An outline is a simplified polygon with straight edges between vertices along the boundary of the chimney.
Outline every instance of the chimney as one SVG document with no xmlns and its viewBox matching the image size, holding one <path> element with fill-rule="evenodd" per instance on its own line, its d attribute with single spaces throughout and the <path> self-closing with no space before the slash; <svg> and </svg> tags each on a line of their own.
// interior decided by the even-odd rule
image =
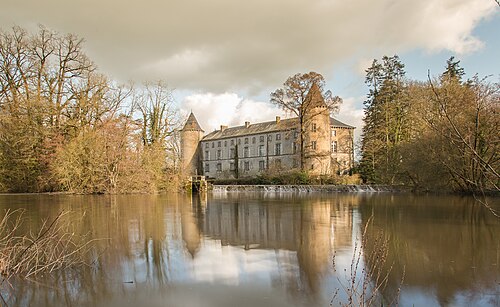
<svg viewBox="0 0 500 307">
<path fill-rule="evenodd" d="M 245 123 L 245 127 L 248 128 L 250 126 L 250 122 L 246 121 Z"/>
<path fill-rule="evenodd" d="M 229 127 L 225 125 L 221 125 L 220 127 L 220 131 L 222 132 L 228 128 Z"/>
<path fill-rule="evenodd" d="M 279 124 L 280 122 L 280 116 L 276 116 L 276 124 Z"/>
</svg>

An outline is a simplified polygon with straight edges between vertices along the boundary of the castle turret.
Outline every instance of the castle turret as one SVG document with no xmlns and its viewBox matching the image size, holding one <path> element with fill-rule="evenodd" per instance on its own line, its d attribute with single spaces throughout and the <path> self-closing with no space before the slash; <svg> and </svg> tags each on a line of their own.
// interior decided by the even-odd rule
<svg viewBox="0 0 500 307">
<path fill-rule="evenodd" d="M 308 109 L 304 121 L 305 127 L 304 144 L 305 150 L 304 169 L 314 174 L 331 174 L 331 140 L 330 117 L 330 110 L 326 104 L 320 88 L 316 83 L 313 83 L 306 97 L 303 106 Z"/>
<path fill-rule="evenodd" d="M 192 176 L 202 174 L 200 159 L 200 153 L 199 144 L 203 136 L 204 131 L 201 128 L 196 118 L 192 112 L 191 112 L 181 132 L 181 161 L 182 173 L 187 176 Z"/>
</svg>

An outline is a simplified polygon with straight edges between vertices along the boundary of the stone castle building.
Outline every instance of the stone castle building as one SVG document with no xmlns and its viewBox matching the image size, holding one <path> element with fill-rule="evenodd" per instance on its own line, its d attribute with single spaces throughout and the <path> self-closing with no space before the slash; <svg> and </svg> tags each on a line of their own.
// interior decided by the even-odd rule
<svg viewBox="0 0 500 307">
<path fill-rule="evenodd" d="M 308 105 L 311 109 L 310 116 L 303 124 L 303 146 L 300 146 L 300 126 L 298 118 L 281 119 L 278 115 L 274 121 L 255 123 L 245 122 L 245 126 L 230 127 L 221 125 L 219 129 L 205 135 L 194 114 L 190 114 L 181 132 L 181 161 L 184 174 L 189 176 L 202 175 L 216 179 L 251 177 L 263 172 L 277 172 L 285 170 L 298 169 L 303 160 L 303 169 L 314 175 L 326 175 L 346 172 L 353 167 L 354 159 L 353 133 L 355 128 L 331 117 L 328 109 L 317 87 L 313 86 L 310 90 L 307 98 L 315 102 Z M 305 152 L 302 159 L 300 154 L 301 148 Z"/>
</svg>

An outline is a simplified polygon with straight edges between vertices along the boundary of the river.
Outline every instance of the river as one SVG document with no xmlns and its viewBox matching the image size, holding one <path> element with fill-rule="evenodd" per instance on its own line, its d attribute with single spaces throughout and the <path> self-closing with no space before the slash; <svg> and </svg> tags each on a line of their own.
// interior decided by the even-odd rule
<svg viewBox="0 0 500 307">
<path fill-rule="evenodd" d="M 0 214 L 6 210 L 25 209 L 23 231 L 37 231 L 44 219 L 51 221 L 62 211 L 70 211 L 62 218 L 71 219 L 73 232 L 95 239 L 89 266 L 48 274 L 27 281 L 15 280 L 0 289 L 9 306 L 329 306 L 348 302 L 350 282 L 363 280 L 363 270 L 370 273 L 368 288 L 373 286 L 377 275 L 381 281 L 380 298 L 387 306 L 398 296 L 400 306 L 500 306 L 500 221 L 472 198 L 446 195 L 425 195 L 374 193 L 295 194 L 291 193 L 229 193 L 190 197 L 178 194 L 160 195 L 102 195 L 98 196 L 56 195 L 0 195 Z M 487 203 L 500 210 L 499 198 L 491 198 Z M 383 255 L 382 261 L 369 255 Z M 360 240 L 366 228 L 365 243 Z M 352 264 L 358 267 L 351 275 Z"/>
</svg>

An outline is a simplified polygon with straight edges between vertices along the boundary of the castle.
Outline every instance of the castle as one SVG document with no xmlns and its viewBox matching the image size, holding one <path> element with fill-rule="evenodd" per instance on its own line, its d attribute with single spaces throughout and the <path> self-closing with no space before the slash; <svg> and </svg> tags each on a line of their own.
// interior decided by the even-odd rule
<svg viewBox="0 0 500 307">
<path fill-rule="evenodd" d="M 310 118 L 303 120 L 302 135 L 304 141 L 300 142 L 300 130 L 299 118 L 282 119 L 278 117 L 273 121 L 252 124 L 246 121 L 244 126 L 230 127 L 221 125 L 219 129 L 205 135 L 194 114 L 191 112 L 181 132 L 181 164 L 183 173 L 187 176 L 201 175 L 217 179 L 251 177 L 263 172 L 275 172 L 301 168 L 313 175 L 328 175 L 347 172 L 353 167 L 354 157 L 353 134 L 355 127 L 343 123 L 331 117 L 328 109 L 317 87 L 313 85 L 309 91 L 307 99 L 315 102 L 310 104 L 311 112 Z"/>
</svg>

